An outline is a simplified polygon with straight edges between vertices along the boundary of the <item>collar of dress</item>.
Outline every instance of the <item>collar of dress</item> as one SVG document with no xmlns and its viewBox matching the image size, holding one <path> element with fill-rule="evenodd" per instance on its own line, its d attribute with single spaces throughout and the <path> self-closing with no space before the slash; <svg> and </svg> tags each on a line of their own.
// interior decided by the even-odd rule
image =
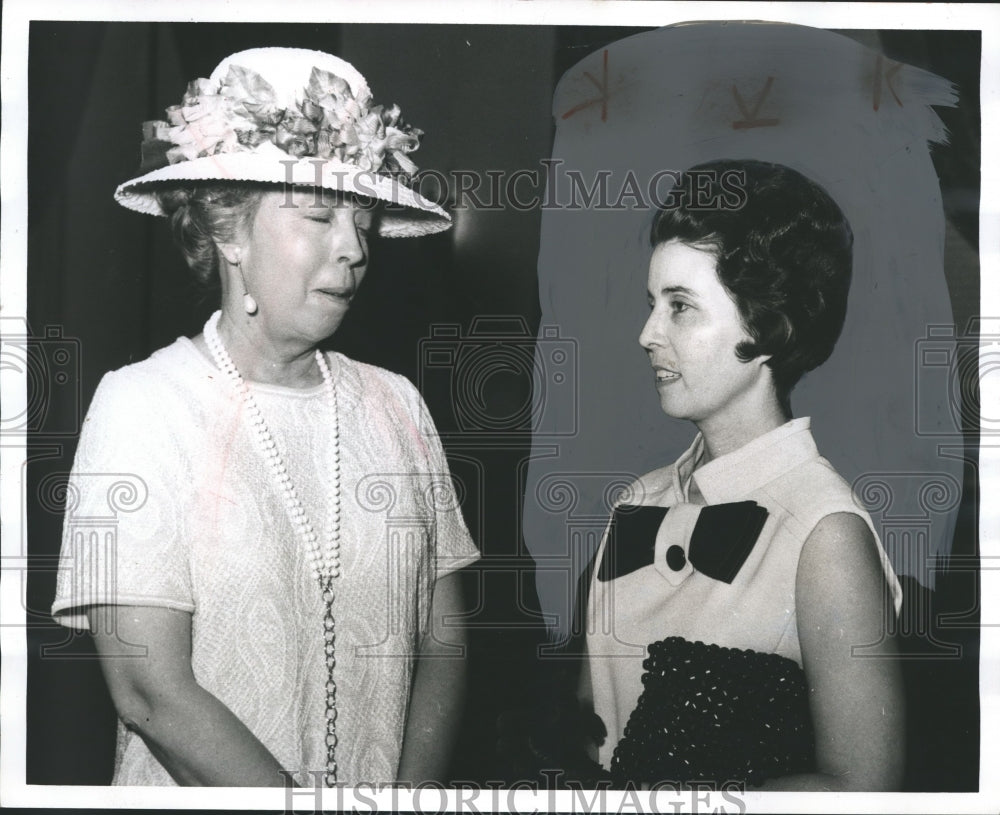
<svg viewBox="0 0 1000 815">
<path fill-rule="evenodd" d="M 688 501 L 688 485 L 693 478 L 707 505 L 741 500 L 797 465 L 820 456 L 810 429 L 810 417 L 794 419 L 755 439 L 740 448 L 695 469 L 696 462 L 701 458 L 704 444 L 702 434 L 698 434 L 693 443 L 670 470 L 670 482 L 677 502 Z"/>
</svg>

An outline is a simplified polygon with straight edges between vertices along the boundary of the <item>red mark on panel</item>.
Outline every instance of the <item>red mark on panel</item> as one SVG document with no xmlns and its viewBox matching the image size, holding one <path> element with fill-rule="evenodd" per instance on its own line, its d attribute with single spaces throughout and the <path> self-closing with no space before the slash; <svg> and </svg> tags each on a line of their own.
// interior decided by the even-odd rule
<svg viewBox="0 0 1000 815">
<path fill-rule="evenodd" d="M 586 101 L 573 107 L 564 113 L 561 118 L 565 120 L 580 111 L 598 104 L 601 104 L 601 121 L 607 121 L 607 102 L 610 95 L 608 91 L 608 52 L 606 48 L 603 52 L 603 64 L 602 77 L 599 82 L 590 72 L 585 71 L 584 75 L 600 92 L 600 96 Z"/>
<path fill-rule="evenodd" d="M 873 110 L 878 111 L 881 103 L 882 91 L 883 68 L 884 58 L 880 53 L 876 58 L 875 69 L 875 73 L 873 81 Z M 899 107 L 904 107 L 892 84 L 893 80 L 899 72 L 902 67 L 902 63 L 892 63 L 890 68 L 884 72 L 885 83 L 893 97 Z"/>
<path fill-rule="evenodd" d="M 745 129 L 759 127 L 769 127 L 778 125 L 780 121 L 778 118 L 758 118 L 757 116 L 772 87 L 774 80 L 773 76 L 768 76 L 763 89 L 758 93 L 751 110 L 740 94 L 734 83 L 732 87 L 732 93 L 737 106 L 744 119 L 733 121 L 732 125 L 733 129 Z"/>
</svg>

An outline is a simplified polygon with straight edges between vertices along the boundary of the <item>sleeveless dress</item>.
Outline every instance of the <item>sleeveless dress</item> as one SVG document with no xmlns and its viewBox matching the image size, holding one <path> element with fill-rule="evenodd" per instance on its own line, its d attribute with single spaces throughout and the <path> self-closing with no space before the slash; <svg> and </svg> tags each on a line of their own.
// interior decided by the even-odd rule
<svg viewBox="0 0 1000 815">
<path fill-rule="evenodd" d="M 792 421 L 695 470 L 704 446 L 700 435 L 676 463 L 643 476 L 631 486 L 595 556 L 586 611 L 587 682 L 595 711 L 606 725 L 608 737 L 599 748 L 598 760 L 618 781 L 651 782 L 664 773 L 686 776 L 673 780 L 689 781 L 743 768 L 752 781 L 791 771 L 780 766 L 780 754 L 765 768 L 753 754 L 769 749 L 807 762 L 811 739 L 795 608 L 796 571 L 802 546 L 821 518 L 837 512 L 860 515 L 875 534 L 886 582 L 887 603 L 899 610 L 902 592 L 867 514 L 855 503 L 850 487 L 818 453 L 807 417 Z M 687 502 L 692 479 L 711 513 L 728 512 L 717 505 L 737 502 L 738 518 L 714 525 L 699 538 L 703 508 Z M 644 534 L 650 562 L 635 562 L 636 541 L 615 540 L 615 528 Z M 778 743 L 767 744 L 775 730 L 781 731 Z"/>
</svg>

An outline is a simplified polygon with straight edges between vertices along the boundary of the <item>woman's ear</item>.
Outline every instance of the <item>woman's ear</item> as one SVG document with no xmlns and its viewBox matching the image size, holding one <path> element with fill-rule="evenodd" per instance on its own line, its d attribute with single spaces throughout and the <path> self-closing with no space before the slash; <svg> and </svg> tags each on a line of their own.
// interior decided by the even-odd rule
<svg viewBox="0 0 1000 815">
<path fill-rule="evenodd" d="M 239 266 L 241 261 L 241 249 L 237 244 L 231 243 L 217 243 L 217 249 L 224 259 L 232 266 Z"/>
</svg>

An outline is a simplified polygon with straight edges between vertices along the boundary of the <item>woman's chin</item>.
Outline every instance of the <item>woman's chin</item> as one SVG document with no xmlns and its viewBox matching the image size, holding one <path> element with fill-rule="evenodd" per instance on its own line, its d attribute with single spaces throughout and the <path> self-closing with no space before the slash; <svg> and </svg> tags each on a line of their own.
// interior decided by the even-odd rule
<svg viewBox="0 0 1000 815">
<path fill-rule="evenodd" d="M 345 319 L 348 310 L 346 306 L 342 308 L 306 309 L 301 312 L 291 327 L 295 333 L 308 339 L 314 344 L 318 344 L 335 334 Z"/>
<path fill-rule="evenodd" d="M 670 418 L 680 420 L 686 420 L 690 418 L 688 410 L 675 399 L 672 399 L 661 391 L 660 396 L 660 403 L 663 413 Z"/>
<path fill-rule="evenodd" d="M 339 329 L 347 312 L 336 319 L 328 320 L 319 326 L 317 330 L 317 342 L 322 342 L 335 334 Z"/>
</svg>

